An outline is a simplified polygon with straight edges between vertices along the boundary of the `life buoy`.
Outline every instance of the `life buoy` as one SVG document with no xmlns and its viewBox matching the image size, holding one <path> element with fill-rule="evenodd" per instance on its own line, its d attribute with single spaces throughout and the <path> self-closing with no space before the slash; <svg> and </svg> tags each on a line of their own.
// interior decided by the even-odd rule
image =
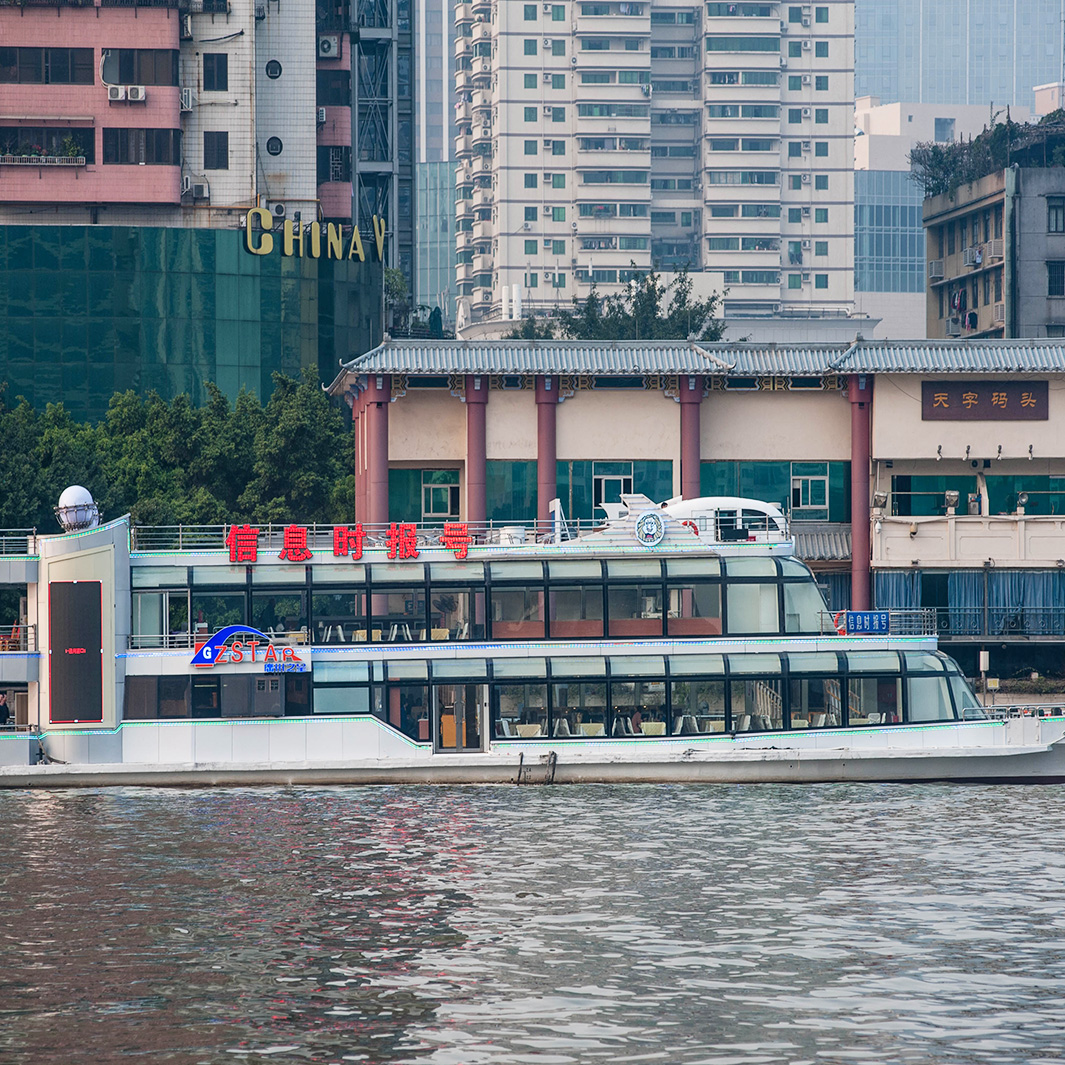
<svg viewBox="0 0 1065 1065">
<path fill-rule="evenodd" d="M 838 635 L 846 635 L 847 629 L 846 630 L 845 617 L 846 611 L 838 611 L 833 617 L 833 624 Z"/>
<path fill-rule="evenodd" d="M 694 522 L 690 520 L 685 520 L 681 522 L 681 525 L 687 527 L 691 529 L 694 535 L 698 536 L 699 532 L 698 528 Z"/>
</svg>

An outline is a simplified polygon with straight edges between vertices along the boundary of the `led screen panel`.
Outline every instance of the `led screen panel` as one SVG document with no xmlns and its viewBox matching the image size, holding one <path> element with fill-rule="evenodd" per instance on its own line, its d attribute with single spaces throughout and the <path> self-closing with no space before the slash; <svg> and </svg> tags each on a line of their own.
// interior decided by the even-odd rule
<svg viewBox="0 0 1065 1065">
<path fill-rule="evenodd" d="M 50 721 L 54 723 L 99 722 L 103 717 L 102 589 L 100 581 L 78 581 L 74 582 L 51 582 L 49 586 L 50 678 Z"/>
</svg>

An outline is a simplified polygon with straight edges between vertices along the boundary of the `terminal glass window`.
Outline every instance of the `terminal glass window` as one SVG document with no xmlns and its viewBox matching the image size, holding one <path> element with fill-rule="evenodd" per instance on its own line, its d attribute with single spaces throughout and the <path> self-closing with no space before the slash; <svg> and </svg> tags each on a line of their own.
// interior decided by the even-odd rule
<svg viewBox="0 0 1065 1065">
<path fill-rule="evenodd" d="M 459 470 L 422 470 L 422 520 L 435 521 L 457 518 L 460 511 Z"/>
<path fill-rule="evenodd" d="M 615 736 L 660 736 L 668 734 L 666 699 L 666 686 L 664 680 L 613 680 L 610 685 L 612 714 L 611 734 Z"/>
<path fill-rule="evenodd" d="M 493 587 L 491 594 L 492 616 L 492 638 L 502 640 L 544 639 L 544 592 L 542 586 L 525 586 L 521 587 Z"/>
<path fill-rule="evenodd" d="M 549 735 L 548 718 L 547 683 L 515 683 L 495 685 L 493 700 L 493 734 L 495 739 L 525 739 L 542 737 Z M 570 734 L 560 727 L 560 719 L 556 718 L 553 733 L 557 736 Z"/>
<path fill-rule="evenodd" d="M 574 681 L 552 684 L 552 694 L 556 727 L 561 735 L 567 734 L 582 737 L 606 736 L 607 732 L 606 707 L 606 681 Z"/>
<path fill-rule="evenodd" d="M 725 682 L 721 679 L 687 679 L 671 681 L 671 702 L 673 719 L 670 725 L 670 734 L 677 735 L 721 732 L 725 731 Z"/>
<path fill-rule="evenodd" d="M 603 636 L 603 611 L 602 586 L 597 584 L 592 585 L 552 586 L 549 591 L 550 631 L 552 638 L 565 639 L 572 638 L 599 637 Z"/>
<path fill-rule="evenodd" d="M 667 623 L 667 635 L 674 636 L 720 635 L 722 631 L 721 596 L 720 585 L 713 583 L 693 583 L 670 584 L 667 589 L 668 606 Z"/>
<path fill-rule="evenodd" d="M 779 631 L 777 585 L 756 583 L 748 584 L 733 583 L 729 585 L 727 596 L 728 610 L 728 631 L 730 635 L 743 634 L 774 633 Z"/>
<path fill-rule="evenodd" d="M 778 678 L 734 679 L 730 681 L 732 728 L 738 732 L 780 730 L 783 726 L 782 681 Z"/>
</svg>

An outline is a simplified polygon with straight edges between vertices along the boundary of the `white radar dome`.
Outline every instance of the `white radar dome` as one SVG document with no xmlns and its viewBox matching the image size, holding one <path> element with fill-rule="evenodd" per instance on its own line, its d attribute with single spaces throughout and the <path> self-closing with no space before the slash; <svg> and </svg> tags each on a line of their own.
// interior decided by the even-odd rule
<svg viewBox="0 0 1065 1065">
<path fill-rule="evenodd" d="M 92 528 L 99 524 L 100 517 L 98 508 L 90 492 L 80 485 L 71 485 L 64 490 L 55 509 L 56 516 L 66 533 Z"/>
</svg>

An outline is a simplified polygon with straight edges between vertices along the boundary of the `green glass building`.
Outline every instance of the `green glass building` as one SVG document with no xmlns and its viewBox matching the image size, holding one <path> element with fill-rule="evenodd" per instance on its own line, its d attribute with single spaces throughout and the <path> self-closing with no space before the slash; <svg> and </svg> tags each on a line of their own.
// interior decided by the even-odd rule
<svg viewBox="0 0 1065 1065">
<path fill-rule="evenodd" d="M 155 390 L 167 399 L 186 392 L 197 406 L 205 400 L 205 382 L 213 381 L 233 400 L 243 387 L 266 401 L 272 388 L 271 374 L 278 371 L 295 376 L 310 368 L 326 383 L 336 376 L 338 364 L 370 349 L 381 340 L 380 321 L 382 270 L 380 263 L 248 254 L 239 230 L 114 226 L 6 226 L 0 226 L 0 368 L 9 404 L 22 395 L 38 408 L 61 400 L 78 419 L 93 420 L 101 416 L 114 392 Z"/>
</svg>

